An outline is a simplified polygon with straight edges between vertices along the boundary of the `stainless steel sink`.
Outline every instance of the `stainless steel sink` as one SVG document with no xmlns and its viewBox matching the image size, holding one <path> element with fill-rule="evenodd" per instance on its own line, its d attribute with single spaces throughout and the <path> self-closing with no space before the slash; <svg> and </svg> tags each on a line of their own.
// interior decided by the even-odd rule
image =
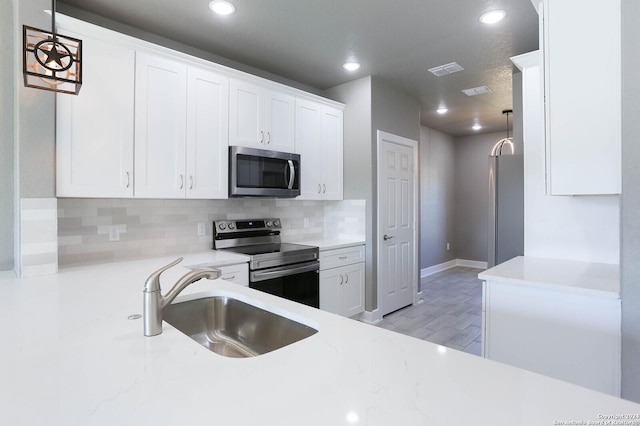
<svg viewBox="0 0 640 426">
<path fill-rule="evenodd" d="M 250 357 L 270 352 L 306 338 L 318 332 L 314 328 L 233 298 L 221 296 L 203 298 L 169 305 L 164 315 L 165 321 L 203 346 L 214 352 L 227 357 Z"/>
</svg>

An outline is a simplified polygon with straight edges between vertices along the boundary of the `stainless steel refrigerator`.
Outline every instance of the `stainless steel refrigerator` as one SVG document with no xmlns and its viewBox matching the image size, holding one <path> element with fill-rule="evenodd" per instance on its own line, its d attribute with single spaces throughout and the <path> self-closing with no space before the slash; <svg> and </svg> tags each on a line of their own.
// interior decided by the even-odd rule
<svg viewBox="0 0 640 426">
<path fill-rule="evenodd" d="M 524 168 L 522 155 L 505 154 L 503 155 L 493 155 L 489 157 L 489 212 L 488 235 L 488 267 L 492 267 L 514 257 L 524 254 Z"/>
</svg>

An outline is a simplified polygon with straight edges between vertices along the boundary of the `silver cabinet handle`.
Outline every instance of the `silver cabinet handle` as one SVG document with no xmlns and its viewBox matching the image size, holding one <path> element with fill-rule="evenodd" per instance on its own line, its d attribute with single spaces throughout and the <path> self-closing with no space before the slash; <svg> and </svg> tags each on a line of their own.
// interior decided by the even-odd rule
<svg viewBox="0 0 640 426">
<path fill-rule="evenodd" d="M 231 280 L 236 278 L 236 276 L 234 275 L 232 276 L 223 276 L 220 278 L 227 280 Z"/>
<path fill-rule="evenodd" d="M 347 284 L 349 280 L 348 275 L 349 274 L 345 274 L 345 279 L 346 277 L 345 284 Z"/>
<path fill-rule="evenodd" d="M 130 186 L 130 173 L 128 170 L 126 173 L 127 179 L 126 188 L 129 188 Z"/>
<path fill-rule="evenodd" d="M 264 143 L 264 133 L 261 129 L 260 134 L 261 135 L 259 143 L 262 143 L 260 144 Z"/>
<path fill-rule="evenodd" d="M 393 236 L 389 236 L 385 234 L 383 238 L 385 241 L 390 239 L 394 238 Z"/>
<path fill-rule="evenodd" d="M 347 256 L 346 255 L 344 256 L 339 256 L 340 261 L 341 260 L 343 260 L 347 259 Z"/>
<path fill-rule="evenodd" d="M 344 277 L 341 273 L 340 275 L 340 279 L 341 277 L 340 284 L 338 285 L 343 285 L 344 281 Z"/>
<path fill-rule="evenodd" d="M 181 173 L 180 176 L 180 188 L 178 189 L 183 189 L 184 187 L 184 177 Z"/>
<path fill-rule="evenodd" d="M 193 188 L 194 182 L 193 175 L 191 175 L 189 176 L 190 180 L 190 185 L 189 189 L 192 190 Z"/>
<path fill-rule="evenodd" d="M 270 144 L 271 140 L 270 132 L 267 132 L 267 144 Z"/>
<path fill-rule="evenodd" d="M 318 194 L 321 194 L 321 186 L 322 185 L 318 184 Z"/>
<path fill-rule="evenodd" d="M 323 186 L 323 190 L 322 193 L 324 194 L 326 191 L 326 185 L 325 184 L 321 185 Z"/>
</svg>

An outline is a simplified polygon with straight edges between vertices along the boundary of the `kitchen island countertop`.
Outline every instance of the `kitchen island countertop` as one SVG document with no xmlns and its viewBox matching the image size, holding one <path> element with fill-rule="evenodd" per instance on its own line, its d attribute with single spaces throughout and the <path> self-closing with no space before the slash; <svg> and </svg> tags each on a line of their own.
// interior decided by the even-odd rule
<svg viewBox="0 0 640 426">
<path fill-rule="evenodd" d="M 596 422 L 608 416 L 640 415 L 639 405 L 590 390 L 335 315 L 220 280 L 201 280 L 188 287 L 177 300 L 216 294 L 231 294 L 317 328 L 318 334 L 268 354 L 246 359 L 225 358 L 209 351 L 164 322 L 162 335 L 144 338 L 141 319 L 129 319 L 129 315 L 142 313 L 142 285 L 149 274 L 176 257 L 161 258 L 63 269 L 56 275 L 23 279 L 0 275 L 0 323 L 2 327 L 2 349 L 0 353 L 0 423 L 10 425 L 143 425 L 210 424 L 249 425 L 510 425 L 553 425 L 568 421 Z M 187 270 L 182 265 L 205 263 L 211 255 L 187 255 L 182 263 L 161 275 L 163 293 Z"/>
</svg>

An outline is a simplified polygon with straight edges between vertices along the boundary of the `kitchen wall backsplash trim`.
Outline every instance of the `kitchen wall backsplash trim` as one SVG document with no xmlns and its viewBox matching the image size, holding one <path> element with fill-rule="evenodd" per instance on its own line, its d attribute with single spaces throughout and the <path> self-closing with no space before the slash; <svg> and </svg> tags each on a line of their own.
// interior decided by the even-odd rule
<svg viewBox="0 0 640 426">
<path fill-rule="evenodd" d="M 110 199 L 93 199 L 59 198 L 58 203 L 58 262 L 60 267 L 91 264 L 185 253 L 212 249 L 212 221 L 222 219 L 243 219 L 261 217 L 280 217 L 283 223 L 282 238 L 286 241 L 298 241 L 327 238 L 365 238 L 365 200 L 327 201 L 308 201 L 277 199 L 182 200 Z M 118 226 L 120 241 L 109 241 L 109 230 L 110 226 Z M 205 223 L 206 236 L 197 236 L 197 223 Z M 305 217 L 309 226 L 305 227 Z"/>
<path fill-rule="evenodd" d="M 20 203 L 20 255 L 19 272 L 22 277 L 30 277 L 54 274 L 58 271 L 58 260 L 57 211 L 57 198 L 21 198 Z"/>
</svg>

